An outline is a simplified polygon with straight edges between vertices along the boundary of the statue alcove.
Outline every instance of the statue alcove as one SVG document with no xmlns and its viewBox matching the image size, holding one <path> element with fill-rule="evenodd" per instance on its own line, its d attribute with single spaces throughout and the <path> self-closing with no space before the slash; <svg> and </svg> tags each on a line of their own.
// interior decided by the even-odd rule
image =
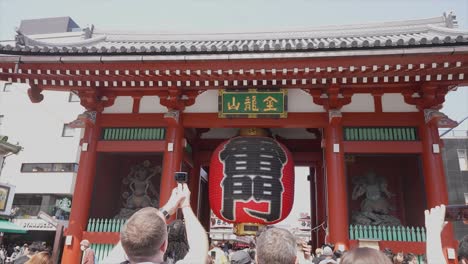
<svg viewBox="0 0 468 264">
<path fill-rule="evenodd" d="M 381 225 L 390 226 L 394 225 L 417 226 L 424 226 L 424 217 L 425 191 L 423 178 L 420 169 L 420 163 L 418 155 L 347 155 L 346 160 L 346 168 L 348 192 L 349 218 L 350 224 L 372 225 Z"/>
<path fill-rule="evenodd" d="M 162 153 L 149 154 L 127 153 L 100 153 L 98 157 L 92 204 L 90 214 L 90 218 L 120 218 L 127 219 L 134 211 L 146 206 L 159 206 L 159 193 L 161 176 L 162 160 Z"/>
</svg>

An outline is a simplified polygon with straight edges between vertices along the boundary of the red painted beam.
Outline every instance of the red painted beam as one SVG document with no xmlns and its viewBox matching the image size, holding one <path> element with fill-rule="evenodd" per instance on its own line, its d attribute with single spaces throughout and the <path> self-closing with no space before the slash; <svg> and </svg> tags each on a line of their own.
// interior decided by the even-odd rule
<svg viewBox="0 0 468 264">
<path fill-rule="evenodd" d="M 92 244 L 116 244 L 119 242 L 120 238 L 120 233 L 118 232 L 83 232 L 83 239 L 87 239 Z"/>
<path fill-rule="evenodd" d="M 164 152 L 166 144 L 165 141 L 99 141 L 97 147 L 97 152 L 145 152 L 149 153 L 160 152 Z"/>
<path fill-rule="evenodd" d="M 343 113 L 342 123 L 344 127 L 349 126 L 413 126 L 417 126 L 421 123 L 420 112 L 408 112 L 402 113 L 398 112 L 392 113 L 376 113 Z"/>
<path fill-rule="evenodd" d="M 102 114 L 101 119 L 101 127 L 166 127 L 168 122 L 164 120 L 164 114 L 162 113 L 144 114 L 146 113 L 140 113 L 136 114 Z"/>
<path fill-rule="evenodd" d="M 275 119 L 267 118 L 260 118 L 256 119 L 242 118 L 231 119 L 225 118 L 219 118 L 217 113 L 184 113 L 183 120 L 184 127 L 197 128 L 212 128 L 235 127 L 239 128 L 246 127 L 253 127 L 251 126 L 266 128 L 314 128 L 327 126 L 328 121 L 328 115 L 325 113 L 288 113 L 288 118 Z"/>
<path fill-rule="evenodd" d="M 345 153 L 361 153 L 384 154 L 417 154 L 422 153 L 422 146 L 421 142 L 417 141 L 412 142 L 392 141 L 344 141 L 343 144 L 343 148 Z"/>
</svg>

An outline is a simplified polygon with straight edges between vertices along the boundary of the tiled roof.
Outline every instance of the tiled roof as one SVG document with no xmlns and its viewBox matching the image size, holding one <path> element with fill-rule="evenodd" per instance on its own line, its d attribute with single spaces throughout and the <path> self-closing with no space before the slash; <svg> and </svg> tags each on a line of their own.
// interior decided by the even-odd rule
<svg viewBox="0 0 468 264">
<path fill-rule="evenodd" d="M 60 54 L 64 55 L 107 54 L 207 54 L 242 53 L 260 53 L 294 51 L 306 52 L 349 49 L 368 49 L 414 47 L 435 46 L 468 45 L 468 30 L 458 30 L 455 16 L 451 13 L 440 17 L 416 20 L 370 24 L 326 27 L 273 32 L 223 33 L 184 34 L 162 33 L 102 31 L 93 27 L 85 28 L 77 40 L 76 33 L 63 33 L 72 36 L 67 43 L 67 35 L 55 38 L 42 38 L 38 35 L 33 37 L 24 35 L 19 32 L 15 42 L 0 42 L 0 54 Z"/>
</svg>

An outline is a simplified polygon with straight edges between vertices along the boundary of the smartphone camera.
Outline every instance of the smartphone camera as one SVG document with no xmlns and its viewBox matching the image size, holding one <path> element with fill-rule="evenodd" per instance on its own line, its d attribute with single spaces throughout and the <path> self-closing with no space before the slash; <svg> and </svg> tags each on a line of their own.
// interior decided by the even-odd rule
<svg viewBox="0 0 468 264">
<path fill-rule="evenodd" d="M 187 183 L 188 180 L 188 176 L 186 172 L 175 172 L 175 181 L 179 183 Z"/>
</svg>

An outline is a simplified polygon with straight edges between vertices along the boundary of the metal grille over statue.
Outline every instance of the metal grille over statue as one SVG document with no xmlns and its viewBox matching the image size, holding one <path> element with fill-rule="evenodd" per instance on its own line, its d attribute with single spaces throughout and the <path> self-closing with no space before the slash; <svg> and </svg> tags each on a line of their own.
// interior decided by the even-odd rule
<svg viewBox="0 0 468 264">
<path fill-rule="evenodd" d="M 235 224 L 235 233 L 239 235 L 246 235 L 255 233 L 259 226 L 276 223 L 286 218 L 291 211 L 294 197 L 294 166 L 291 154 L 284 145 L 267 136 L 267 130 L 251 128 L 252 129 L 241 129 L 240 135 L 222 143 L 214 152 L 211 159 L 209 179 L 210 203 L 213 212 L 221 219 L 227 222 Z"/>
</svg>

